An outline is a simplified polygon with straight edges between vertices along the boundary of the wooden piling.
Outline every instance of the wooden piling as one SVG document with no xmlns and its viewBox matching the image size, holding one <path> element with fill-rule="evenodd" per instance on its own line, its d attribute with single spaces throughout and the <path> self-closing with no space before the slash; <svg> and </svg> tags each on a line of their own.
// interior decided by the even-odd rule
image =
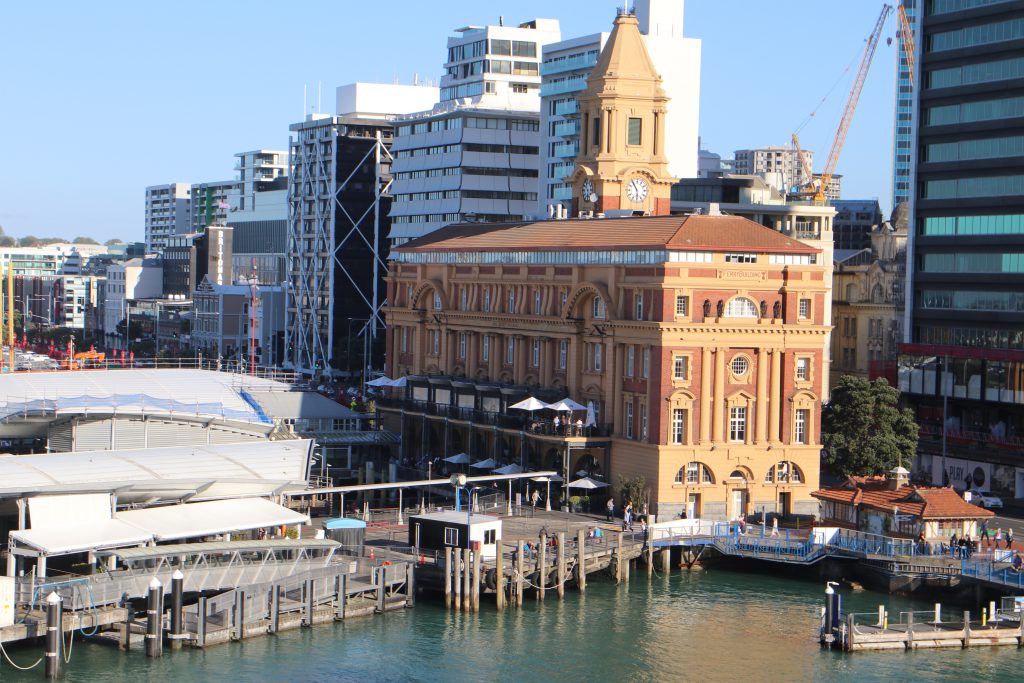
<svg viewBox="0 0 1024 683">
<path fill-rule="evenodd" d="M 453 561 L 452 570 L 453 592 L 453 604 L 455 611 L 461 611 L 461 592 L 462 580 L 461 553 L 458 548 L 453 548 Z"/>
<path fill-rule="evenodd" d="M 375 611 L 382 614 L 385 610 L 386 604 L 387 570 L 387 566 L 382 566 L 377 567 L 376 574 L 377 593 L 376 594 L 377 603 Z"/>
<path fill-rule="evenodd" d="M 236 589 L 235 595 L 234 616 L 234 626 L 235 630 L 234 637 L 235 640 L 242 640 L 245 636 L 245 630 L 244 628 L 246 615 L 245 612 L 245 599 L 246 595 L 244 590 L 240 589 Z"/>
<path fill-rule="evenodd" d="M 343 620 L 346 618 L 347 598 L 347 574 L 341 574 L 339 577 L 340 581 L 339 590 L 337 598 L 336 614 L 336 618 Z"/>
<path fill-rule="evenodd" d="M 466 547 L 462 552 L 464 565 L 463 578 L 463 610 L 467 612 L 471 611 L 471 551 Z"/>
<path fill-rule="evenodd" d="M 577 536 L 577 550 L 576 573 L 576 580 L 577 586 L 580 592 L 585 592 L 586 588 L 586 573 L 585 558 L 586 546 L 585 548 L 586 533 L 584 529 L 579 529 Z"/>
<path fill-rule="evenodd" d="M 618 532 L 617 537 L 617 550 L 615 558 L 616 562 L 616 573 L 615 577 L 616 583 L 621 583 L 623 579 L 623 555 L 624 535 L 622 532 Z"/>
<path fill-rule="evenodd" d="M 473 559 L 473 571 L 471 583 L 472 591 L 471 608 L 473 612 L 479 612 L 480 596 L 481 582 L 483 574 L 483 565 L 482 558 L 479 553 L 475 553 Z"/>
<path fill-rule="evenodd" d="M 315 586 L 314 579 L 307 579 L 305 583 L 305 599 L 306 597 L 305 606 L 304 625 L 309 626 L 313 626 L 313 617 L 315 605 Z"/>
<path fill-rule="evenodd" d="M 497 551 L 495 573 L 496 608 L 499 612 L 504 610 L 505 604 L 505 588 L 504 583 L 503 550 L 501 542 L 499 541 Z"/>
<path fill-rule="evenodd" d="M 647 574 L 649 578 L 653 575 L 653 544 L 649 540 L 650 532 L 648 532 L 648 540 L 646 543 L 646 552 Z"/>
<path fill-rule="evenodd" d="M 207 601 L 207 597 L 200 597 L 197 604 L 198 615 L 197 624 L 196 645 L 201 648 L 204 648 L 206 643 L 207 623 L 208 616 Z M 126 632 L 130 632 L 130 622 L 126 624 Z M 127 633 L 126 634 L 125 649 L 127 649 Z"/>
<path fill-rule="evenodd" d="M 523 584 L 525 568 L 524 553 L 522 542 L 517 542 L 516 557 L 515 586 L 514 590 L 515 594 L 515 602 L 517 607 L 522 607 L 523 601 Z"/>
<path fill-rule="evenodd" d="M 444 597 L 446 609 L 451 609 L 452 605 L 452 582 L 454 574 L 452 547 L 445 547 L 445 554 L 444 589 Z"/>
<path fill-rule="evenodd" d="M 564 586 L 566 578 L 565 545 L 565 532 L 557 532 L 558 545 L 556 554 L 557 568 L 557 592 L 559 599 L 564 599 Z"/>
<path fill-rule="evenodd" d="M 406 565 L 406 607 L 409 608 L 414 607 L 415 603 L 415 566 L 413 562 L 408 562 Z"/>
<path fill-rule="evenodd" d="M 538 557 L 537 600 L 544 601 L 545 594 L 547 571 L 547 534 L 541 534 L 540 539 Z"/>
<path fill-rule="evenodd" d="M 660 551 L 661 555 L 662 567 L 662 572 L 666 575 L 670 574 L 671 551 L 671 547 L 665 547 Z"/>
<path fill-rule="evenodd" d="M 964 625 L 964 629 L 963 648 L 967 649 L 970 645 L 970 637 L 971 633 L 970 620 L 970 610 L 965 610 L 963 614 Z"/>
</svg>

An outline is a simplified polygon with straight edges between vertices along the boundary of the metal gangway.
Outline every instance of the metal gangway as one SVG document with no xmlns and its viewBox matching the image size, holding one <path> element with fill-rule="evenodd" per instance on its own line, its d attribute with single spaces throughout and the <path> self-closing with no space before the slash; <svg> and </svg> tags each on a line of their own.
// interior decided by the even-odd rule
<svg viewBox="0 0 1024 683">
<path fill-rule="evenodd" d="M 359 551 L 326 539 L 271 539 L 177 544 L 107 550 L 94 553 L 100 560 L 98 569 L 90 575 L 68 575 L 60 578 L 24 576 L 16 581 L 17 603 L 32 608 L 43 604 L 47 595 L 53 590 L 63 598 L 65 609 L 78 610 L 120 604 L 126 600 L 145 597 L 151 580 L 155 578 L 168 587 L 174 570 L 181 570 L 184 575 L 184 592 L 227 590 L 246 585 L 273 582 L 348 562 L 350 572 L 356 572 L 359 566 L 352 554 Z"/>
</svg>

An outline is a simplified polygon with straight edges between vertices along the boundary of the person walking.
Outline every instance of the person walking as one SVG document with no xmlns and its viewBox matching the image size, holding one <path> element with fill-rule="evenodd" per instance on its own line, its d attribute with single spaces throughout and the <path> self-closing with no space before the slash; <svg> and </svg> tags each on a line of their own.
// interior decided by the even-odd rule
<svg viewBox="0 0 1024 683">
<path fill-rule="evenodd" d="M 997 549 L 999 548 L 1003 540 L 1003 535 L 1001 527 L 998 527 L 994 539 L 994 548 Z"/>
<path fill-rule="evenodd" d="M 988 528 L 988 524 L 987 520 L 983 520 L 980 526 L 980 536 L 982 544 L 987 548 L 990 543 L 990 538 Z"/>
<path fill-rule="evenodd" d="M 538 490 L 535 488 L 531 495 L 531 503 L 533 508 L 536 509 L 540 499 L 540 495 Z"/>
<path fill-rule="evenodd" d="M 606 503 L 606 522 L 613 522 L 614 510 L 615 506 L 613 497 L 609 497 Z"/>
<path fill-rule="evenodd" d="M 1007 530 L 1005 538 L 1006 538 L 1006 549 L 1011 549 L 1013 542 L 1013 531 L 1012 527 Z"/>
</svg>

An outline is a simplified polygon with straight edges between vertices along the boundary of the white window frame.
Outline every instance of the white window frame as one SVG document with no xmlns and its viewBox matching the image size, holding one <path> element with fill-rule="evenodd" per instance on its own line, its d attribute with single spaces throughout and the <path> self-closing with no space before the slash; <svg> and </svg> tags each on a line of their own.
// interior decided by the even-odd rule
<svg viewBox="0 0 1024 683">
<path fill-rule="evenodd" d="M 490 335 L 484 335 L 482 339 L 482 361 L 489 361 Z"/>
<path fill-rule="evenodd" d="M 624 420 L 623 427 L 624 437 L 627 439 L 634 439 L 634 434 L 633 422 L 634 414 L 634 403 L 632 398 L 624 400 Z"/>
<path fill-rule="evenodd" d="M 593 365 L 594 372 L 602 372 L 603 358 L 603 344 L 597 342 L 594 346 L 594 352 L 593 356 L 594 360 Z"/>
<path fill-rule="evenodd" d="M 542 292 L 538 289 L 534 291 L 534 314 L 539 316 L 542 312 Z"/>
<path fill-rule="evenodd" d="M 684 317 L 688 315 L 689 307 L 689 297 L 685 295 L 680 295 L 676 294 L 676 300 L 675 313 L 676 317 Z"/>
<path fill-rule="evenodd" d="M 641 373 L 641 378 L 646 380 L 649 376 L 650 362 L 650 347 L 645 347 L 642 352 Z"/>
<path fill-rule="evenodd" d="M 491 290 L 489 287 L 485 287 L 483 293 L 483 312 L 491 312 Z"/>
<path fill-rule="evenodd" d="M 432 338 L 432 355 L 437 356 L 439 355 L 440 347 L 440 333 L 436 330 L 431 330 Z"/>
<path fill-rule="evenodd" d="M 508 336 L 506 344 L 506 363 L 510 365 L 514 364 L 515 358 L 515 340 L 513 336 Z"/>
<path fill-rule="evenodd" d="M 808 381 L 810 378 L 810 358 L 806 357 L 797 357 L 795 370 L 796 380 L 801 381 Z"/>
<path fill-rule="evenodd" d="M 729 441 L 733 443 L 745 443 L 747 435 L 747 406 L 738 406 L 734 405 L 729 407 Z"/>
<path fill-rule="evenodd" d="M 442 306 L 441 297 L 439 292 L 435 291 L 433 297 L 433 306 L 434 310 L 441 310 Z"/>
<path fill-rule="evenodd" d="M 644 299 L 643 290 L 636 290 L 634 294 L 634 308 L 635 320 L 644 320 Z"/>
<path fill-rule="evenodd" d="M 532 340 L 531 361 L 531 365 L 534 367 L 540 367 L 540 358 L 541 344 L 540 339 L 536 338 Z"/>
<path fill-rule="evenodd" d="M 444 542 L 445 546 L 458 547 L 459 539 L 459 529 L 455 527 L 444 527 Z"/>
<path fill-rule="evenodd" d="M 809 320 L 811 316 L 811 299 L 807 298 L 800 298 L 798 301 L 798 318 L 801 320 Z"/>
<path fill-rule="evenodd" d="M 799 408 L 795 410 L 794 421 L 794 443 L 801 444 L 808 444 L 808 439 L 807 423 L 809 422 L 809 410 L 805 408 Z"/>
<path fill-rule="evenodd" d="M 592 302 L 592 317 L 595 319 L 605 319 L 607 314 L 605 302 L 603 300 L 600 296 L 595 296 Z"/>
<path fill-rule="evenodd" d="M 559 343 L 559 364 L 558 366 L 560 370 L 565 370 L 567 367 L 568 340 L 562 339 Z"/>
<path fill-rule="evenodd" d="M 459 334 L 459 359 L 466 359 L 467 347 L 467 334 L 463 332 Z"/>
<path fill-rule="evenodd" d="M 639 406 L 639 412 L 640 424 L 639 437 L 642 441 L 647 439 L 648 433 L 648 423 L 647 406 L 645 402 L 641 402 Z"/>
<path fill-rule="evenodd" d="M 689 377 L 689 360 L 688 356 L 682 355 L 678 355 L 673 358 L 673 381 L 687 381 Z"/>
<path fill-rule="evenodd" d="M 626 351 L 626 361 L 625 376 L 630 378 L 634 377 L 635 369 L 635 345 L 628 345 Z"/>
<path fill-rule="evenodd" d="M 516 299 L 515 292 L 514 288 L 509 288 L 507 300 L 507 313 L 515 313 Z"/>
<path fill-rule="evenodd" d="M 681 445 L 685 442 L 686 434 L 686 426 L 685 422 L 687 417 L 685 408 L 672 408 L 671 413 L 671 433 L 670 440 L 673 445 Z"/>
</svg>

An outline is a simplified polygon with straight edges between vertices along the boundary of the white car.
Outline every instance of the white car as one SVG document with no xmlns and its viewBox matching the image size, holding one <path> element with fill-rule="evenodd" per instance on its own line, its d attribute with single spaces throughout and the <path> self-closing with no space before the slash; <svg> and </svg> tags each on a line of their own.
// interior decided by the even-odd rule
<svg viewBox="0 0 1024 683">
<path fill-rule="evenodd" d="M 972 490 L 970 498 L 971 503 L 987 509 L 996 508 L 1003 508 L 1003 503 L 1000 497 L 994 496 L 991 492 L 987 491 Z"/>
</svg>

